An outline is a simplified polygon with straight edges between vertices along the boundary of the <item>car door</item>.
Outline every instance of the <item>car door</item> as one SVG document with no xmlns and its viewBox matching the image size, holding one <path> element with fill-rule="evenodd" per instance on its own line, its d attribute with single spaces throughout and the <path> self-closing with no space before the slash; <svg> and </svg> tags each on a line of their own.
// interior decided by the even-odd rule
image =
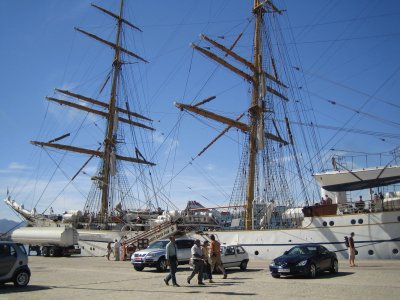
<svg viewBox="0 0 400 300">
<path fill-rule="evenodd" d="M 244 260 L 248 259 L 248 256 L 246 252 L 243 247 L 239 246 L 236 246 L 236 250 L 237 262 L 238 260 L 237 266 L 240 266 L 241 262 Z"/>
<path fill-rule="evenodd" d="M 235 246 L 225 246 L 221 247 L 221 259 L 223 263 L 224 267 L 230 267 L 235 266 L 235 262 L 237 261 Z"/>
<path fill-rule="evenodd" d="M 0 246 L 0 277 L 3 276 L 7 275 L 14 267 L 16 263 L 17 259 L 17 255 L 16 251 L 12 245 L 4 244 Z"/>
<path fill-rule="evenodd" d="M 319 268 L 322 270 L 326 270 L 330 268 L 331 264 L 331 258 L 330 251 L 325 248 L 326 247 L 320 246 L 319 245 L 318 250 Z"/>
</svg>

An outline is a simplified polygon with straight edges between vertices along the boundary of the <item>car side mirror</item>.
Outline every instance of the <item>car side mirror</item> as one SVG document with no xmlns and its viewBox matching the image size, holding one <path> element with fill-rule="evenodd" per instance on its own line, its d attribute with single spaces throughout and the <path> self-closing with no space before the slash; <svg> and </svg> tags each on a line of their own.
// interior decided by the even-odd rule
<svg viewBox="0 0 400 300">
<path fill-rule="evenodd" d="M 286 251 L 285 250 L 284 255 L 287 255 L 288 253 L 288 251 Z"/>
</svg>

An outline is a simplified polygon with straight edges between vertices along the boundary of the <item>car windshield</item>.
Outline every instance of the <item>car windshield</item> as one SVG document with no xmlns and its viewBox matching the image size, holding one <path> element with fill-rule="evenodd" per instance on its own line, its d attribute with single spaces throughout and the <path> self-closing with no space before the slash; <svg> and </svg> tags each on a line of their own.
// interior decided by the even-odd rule
<svg viewBox="0 0 400 300">
<path fill-rule="evenodd" d="M 288 251 L 287 251 L 286 255 L 303 255 L 307 254 L 316 253 L 317 251 L 317 247 L 315 246 L 297 246 L 292 248 Z"/>
<path fill-rule="evenodd" d="M 148 246 L 148 249 L 160 249 L 165 248 L 169 241 L 157 241 L 153 243 Z"/>
</svg>

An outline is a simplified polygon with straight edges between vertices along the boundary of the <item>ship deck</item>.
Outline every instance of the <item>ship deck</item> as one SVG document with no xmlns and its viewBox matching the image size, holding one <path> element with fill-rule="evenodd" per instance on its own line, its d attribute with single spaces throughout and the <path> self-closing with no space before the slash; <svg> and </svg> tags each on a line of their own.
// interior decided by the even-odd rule
<svg viewBox="0 0 400 300">
<path fill-rule="evenodd" d="M 318 299 L 397 299 L 400 288 L 400 283 L 398 279 L 400 274 L 400 260 L 380 260 L 356 261 L 358 266 L 354 268 L 348 267 L 346 261 L 339 261 L 339 273 L 335 275 L 327 273 L 312 280 L 300 277 L 275 279 L 270 276 L 268 270 L 269 261 L 250 261 L 248 272 L 242 272 L 237 269 L 229 269 L 227 279 L 223 280 L 220 274 L 214 276 L 215 283 L 204 286 L 198 286 L 194 277 L 190 286 L 186 282 L 186 278 L 191 270 L 185 266 L 180 266 L 177 275 L 177 279 L 181 287 L 177 288 L 166 286 L 162 280 L 167 273 L 159 273 L 152 269 L 146 269 L 142 272 L 138 272 L 133 269 L 130 262 L 107 261 L 105 257 L 84 257 L 50 258 L 31 256 L 28 261 L 33 275 L 27 288 L 19 289 L 10 284 L 0 287 L 0 299 L 129 299 L 159 299 L 163 297 L 170 297 L 174 299 L 229 299 L 233 298 L 240 299 L 244 297 L 255 299 L 293 299 L 297 298 Z"/>
</svg>

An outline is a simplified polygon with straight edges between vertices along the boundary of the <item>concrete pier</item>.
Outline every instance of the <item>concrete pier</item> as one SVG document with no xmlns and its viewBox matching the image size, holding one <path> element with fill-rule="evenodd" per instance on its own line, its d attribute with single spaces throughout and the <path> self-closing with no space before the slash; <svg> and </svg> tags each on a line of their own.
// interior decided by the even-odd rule
<svg viewBox="0 0 400 300">
<path fill-rule="evenodd" d="M 154 269 L 146 269 L 141 272 L 135 271 L 129 261 L 108 261 L 103 257 L 77 257 L 61 258 L 39 257 L 31 256 L 28 261 L 33 275 L 28 287 L 20 289 L 15 287 L 10 283 L 0 287 L 0 299 L 141 299 L 145 300 L 154 299 L 240 299 L 244 298 L 249 299 L 360 299 L 400 299 L 400 260 L 372 260 L 356 261 L 357 267 L 351 269 L 345 261 L 339 261 L 339 273 L 333 275 L 326 273 L 314 279 L 295 277 L 275 279 L 270 276 L 268 269 L 269 261 L 250 261 L 248 271 L 242 272 L 237 268 L 228 269 L 228 278 L 224 280 L 220 274 L 213 275 L 216 283 L 210 284 L 205 280 L 206 286 L 198 286 L 195 277 L 190 285 L 186 283 L 186 278 L 190 272 L 189 266 L 180 266 L 177 275 L 177 279 L 181 287 L 166 286 L 162 280 L 167 273 L 159 273 Z"/>
</svg>

